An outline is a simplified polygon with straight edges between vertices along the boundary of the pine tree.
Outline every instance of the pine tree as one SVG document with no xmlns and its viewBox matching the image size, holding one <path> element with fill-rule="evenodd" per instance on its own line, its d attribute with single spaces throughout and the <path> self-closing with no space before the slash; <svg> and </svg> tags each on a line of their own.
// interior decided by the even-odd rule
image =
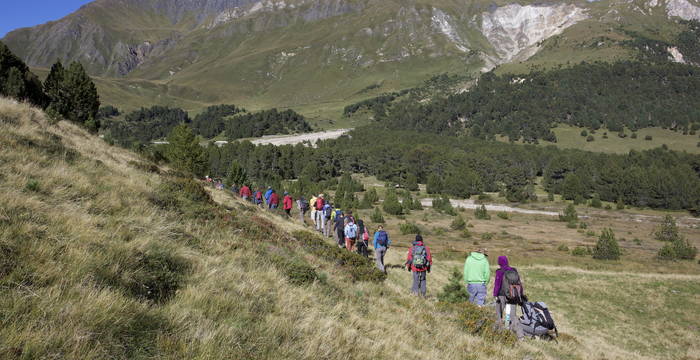
<svg viewBox="0 0 700 360">
<path fill-rule="evenodd" d="M 409 173 L 406 178 L 404 186 L 408 191 L 415 191 L 419 190 L 418 180 L 416 176 L 412 173 Z"/>
<path fill-rule="evenodd" d="M 181 124 L 174 128 L 168 137 L 168 144 L 166 148 L 166 156 L 175 168 L 183 171 L 190 172 L 197 176 L 203 176 L 208 167 L 208 157 L 204 148 L 200 146 L 195 136 L 190 128 L 186 124 Z"/>
<path fill-rule="evenodd" d="M 486 207 L 482 203 L 481 207 L 479 207 L 474 210 L 474 214 L 476 219 L 485 220 L 489 220 L 492 218 L 491 217 L 488 213 Z"/>
<path fill-rule="evenodd" d="M 438 194 L 442 192 L 443 190 L 443 183 L 441 179 L 438 175 L 434 174 L 430 174 L 427 181 L 427 185 L 426 189 L 428 194 Z"/>
<path fill-rule="evenodd" d="M 568 204 L 563 213 L 559 215 L 560 222 L 561 221 L 573 223 L 574 223 L 578 221 L 578 215 L 575 206 L 572 204 Z"/>
<path fill-rule="evenodd" d="M 620 258 L 621 252 L 618 244 L 612 229 L 603 229 L 597 243 L 593 250 L 593 258 L 601 260 L 617 260 Z"/>
<path fill-rule="evenodd" d="M 70 120 L 77 123 L 82 124 L 91 130 L 96 131 L 99 127 L 99 123 L 97 119 L 97 113 L 100 106 L 99 97 L 97 93 L 96 87 L 79 62 L 73 62 L 65 73 L 65 77 L 63 82 L 69 103 L 69 107 L 65 116 Z"/>
<path fill-rule="evenodd" d="M 452 230 L 464 230 L 466 227 L 466 223 L 462 216 L 457 216 L 452 222 L 450 226 Z"/>
<path fill-rule="evenodd" d="M 23 101 L 28 101 L 37 106 L 45 107 L 46 103 L 46 96 L 43 91 L 41 83 L 35 75 L 30 72 L 26 64 L 18 57 L 11 52 L 7 46 L 0 42 L 0 95 L 11 97 Z"/>
<path fill-rule="evenodd" d="M 385 221 L 381 211 L 378 206 L 374 210 L 370 217 L 371 221 L 374 223 L 384 223 Z"/>
<path fill-rule="evenodd" d="M 65 78 L 65 70 L 60 61 L 58 61 L 52 65 L 50 72 L 43 84 L 44 88 L 49 100 L 49 109 L 56 112 L 62 116 L 68 116 L 70 105 L 70 100 L 64 84 Z"/>
<path fill-rule="evenodd" d="M 668 214 L 664 216 L 662 223 L 654 233 L 655 238 L 660 241 L 669 242 L 673 242 L 679 238 L 679 230 L 676 224 L 675 219 L 670 215 Z"/>
<path fill-rule="evenodd" d="M 379 197 L 375 188 L 372 188 L 366 192 L 365 197 L 370 204 L 373 204 L 378 202 L 379 201 Z"/>
<path fill-rule="evenodd" d="M 4 93 L 8 96 L 17 99 L 22 99 L 25 97 L 26 89 L 23 77 L 21 71 L 15 67 L 12 67 L 8 72 L 6 81 L 4 85 Z"/>
<path fill-rule="evenodd" d="M 237 161 L 233 161 L 229 169 L 226 180 L 226 184 L 229 186 L 234 185 L 238 185 L 239 187 L 245 185 L 248 181 L 247 174 L 246 170 L 242 167 L 240 165 Z"/>
<path fill-rule="evenodd" d="M 402 215 L 402 207 L 398 199 L 396 192 L 392 190 L 388 190 L 387 194 L 382 207 L 385 212 L 392 215 Z"/>
</svg>

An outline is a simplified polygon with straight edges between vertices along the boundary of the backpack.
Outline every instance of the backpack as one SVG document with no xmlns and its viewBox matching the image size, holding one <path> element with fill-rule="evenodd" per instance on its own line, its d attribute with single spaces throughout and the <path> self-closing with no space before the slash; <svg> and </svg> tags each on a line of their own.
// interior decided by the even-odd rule
<svg viewBox="0 0 700 360">
<path fill-rule="evenodd" d="M 550 330 L 554 330 L 556 336 L 558 336 L 558 331 L 546 304 L 542 302 L 529 302 L 525 301 L 521 306 L 523 314 L 520 319 L 520 321 L 523 331 L 528 335 L 541 337 L 548 336 Z"/>
<path fill-rule="evenodd" d="M 388 243 L 388 236 L 386 232 L 382 230 L 378 232 L 377 243 L 380 247 L 386 247 Z"/>
<path fill-rule="evenodd" d="M 315 206 L 316 210 L 323 210 L 324 204 L 324 202 L 323 198 L 317 198 Z"/>
<path fill-rule="evenodd" d="M 309 202 L 305 199 L 301 199 L 301 208 L 303 211 L 307 211 L 309 207 Z"/>
<path fill-rule="evenodd" d="M 333 211 L 332 212 L 332 208 L 329 204 L 325 204 L 323 208 L 323 213 L 326 220 L 327 220 L 331 219 Z"/>
<path fill-rule="evenodd" d="M 427 268 L 428 264 L 427 253 L 426 247 L 422 245 L 414 245 L 412 253 L 412 265 L 417 269 L 423 269 Z"/>
<path fill-rule="evenodd" d="M 365 227 L 363 235 L 363 241 L 366 242 L 369 240 L 369 235 L 366 227 Z"/>
<path fill-rule="evenodd" d="M 351 239 L 356 239 L 357 237 L 357 226 L 353 223 L 349 223 L 346 232 L 346 236 Z"/>
<path fill-rule="evenodd" d="M 503 277 L 503 281 L 499 295 L 507 297 L 506 298 L 507 303 L 512 304 L 522 304 L 524 300 L 523 290 L 519 275 L 516 269 L 505 270 Z"/>
</svg>

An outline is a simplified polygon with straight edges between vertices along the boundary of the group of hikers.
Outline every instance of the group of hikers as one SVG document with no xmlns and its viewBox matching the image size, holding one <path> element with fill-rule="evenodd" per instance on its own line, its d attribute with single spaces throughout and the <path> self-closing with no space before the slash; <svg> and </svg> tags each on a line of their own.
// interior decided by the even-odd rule
<svg viewBox="0 0 700 360">
<path fill-rule="evenodd" d="M 338 247 L 369 258 L 369 242 L 371 238 L 377 268 L 386 274 L 387 270 L 383 260 L 391 245 L 391 240 L 383 225 L 379 225 L 372 236 L 362 220 L 356 218 L 350 210 L 344 211 L 325 199 L 324 194 L 313 195 L 309 201 L 303 196 L 296 200 L 300 221 L 304 224 L 308 212 L 313 228 L 325 237 L 333 237 Z M 528 302 L 517 269 L 510 267 L 507 256 L 499 256 L 498 261 L 499 268 L 496 272 L 494 282 L 493 295 L 498 327 L 512 331 L 520 338 L 526 336 L 543 336 L 556 328 L 545 304 Z M 482 248 L 471 252 L 465 261 L 463 279 L 470 302 L 478 306 L 486 306 L 487 288 L 491 275 L 487 250 Z M 413 276 L 411 293 L 420 296 L 426 296 L 427 288 L 427 275 L 431 270 L 433 260 L 430 248 L 426 245 L 422 236 L 418 233 L 408 250 L 404 266 Z M 239 188 L 234 184 L 230 190 L 246 201 L 250 201 L 259 206 L 273 210 L 279 207 L 280 197 L 271 186 L 264 191 L 260 189 L 253 192 L 249 186 L 245 185 Z M 289 192 L 283 192 L 282 208 L 289 218 L 295 202 Z M 522 309 L 522 317 L 516 317 L 518 306 Z M 220 181 L 213 185 L 218 189 L 224 189 Z M 208 183 L 212 181 L 207 177 Z"/>
</svg>

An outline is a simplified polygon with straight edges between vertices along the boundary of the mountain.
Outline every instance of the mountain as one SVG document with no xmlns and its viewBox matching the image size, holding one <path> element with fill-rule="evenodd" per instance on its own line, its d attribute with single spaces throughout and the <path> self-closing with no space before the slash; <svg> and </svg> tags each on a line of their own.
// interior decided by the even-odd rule
<svg viewBox="0 0 700 360">
<path fill-rule="evenodd" d="M 231 102 L 253 108 L 277 106 L 299 108 L 304 112 L 331 116 L 348 104 L 383 92 L 412 87 L 439 73 L 476 74 L 500 65 L 507 69 L 522 69 L 530 64 L 556 65 L 585 60 L 606 60 L 631 57 L 631 51 L 621 44 L 633 33 L 660 40 L 669 40 L 678 30 L 677 19 L 700 19 L 700 5 L 694 0 L 620 0 L 540 2 L 429 0 L 172 0 L 96 0 L 63 19 L 35 27 L 13 31 L 2 40 L 33 68 L 47 68 L 56 60 L 82 62 L 97 82 L 104 102 L 129 108 L 153 104 L 183 104 L 185 108 L 196 109 L 209 104 Z"/>
</svg>

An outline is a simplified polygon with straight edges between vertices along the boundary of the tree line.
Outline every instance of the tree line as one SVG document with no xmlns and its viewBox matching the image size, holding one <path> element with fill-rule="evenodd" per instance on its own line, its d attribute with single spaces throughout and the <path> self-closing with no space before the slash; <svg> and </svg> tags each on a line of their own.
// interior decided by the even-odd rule
<svg viewBox="0 0 700 360">
<path fill-rule="evenodd" d="M 48 115 L 55 118 L 63 118 L 82 125 L 92 131 L 97 131 L 100 125 L 97 115 L 100 103 L 96 87 L 79 62 L 72 62 L 67 69 L 58 61 L 53 65 L 47 78 L 43 83 L 37 77 L 20 58 L 13 54 L 6 45 L 0 42 L 0 95 L 31 103 L 45 110 Z"/>
<path fill-rule="evenodd" d="M 415 188 L 416 182 L 427 183 L 429 193 L 442 194 L 462 198 L 486 192 L 500 192 L 512 202 L 525 202 L 535 199 L 534 185 L 538 177 L 542 177 L 546 190 L 553 194 L 562 194 L 564 198 L 581 201 L 593 199 L 651 208 L 700 210 L 700 156 L 660 149 L 639 152 L 634 150 L 625 155 L 589 153 L 584 151 L 501 143 L 465 137 L 447 137 L 419 132 L 388 130 L 375 126 L 360 128 L 339 139 L 322 141 L 314 148 L 297 145 L 280 146 L 264 145 L 256 146 L 249 142 L 235 142 L 219 148 L 211 146 L 206 149 L 209 164 L 208 175 L 225 178 L 233 162 L 244 169 L 250 181 L 260 184 L 278 184 L 286 180 L 293 180 L 307 184 L 321 183 L 348 173 L 362 173 L 376 176 L 381 180 L 402 185 L 406 188 Z"/>
</svg>

